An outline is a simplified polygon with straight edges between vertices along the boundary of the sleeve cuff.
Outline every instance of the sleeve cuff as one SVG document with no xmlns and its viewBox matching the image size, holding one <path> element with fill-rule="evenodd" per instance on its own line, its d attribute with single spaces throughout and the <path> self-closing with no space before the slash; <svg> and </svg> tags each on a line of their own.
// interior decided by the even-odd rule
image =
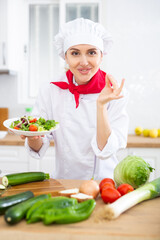
<svg viewBox="0 0 160 240">
<path fill-rule="evenodd" d="M 25 142 L 25 146 L 27 150 L 28 153 L 34 158 L 39 159 L 43 157 L 50 144 L 50 141 L 49 140 L 45 135 L 42 139 L 43 143 L 41 148 L 40 148 L 39 152 L 34 151 L 33 149 L 29 147 L 28 142 L 28 138 L 26 138 Z"/>
<path fill-rule="evenodd" d="M 98 148 L 96 137 L 96 134 L 93 138 L 91 144 L 93 150 L 96 156 L 101 159 L 105 159 L 109 158 L 112 155 L 116 153 L 119 149 L 127 147 L 126 146 L 127 141 L 126 139 L 118 138 L 117 135 L 115 135 L 114 131 L 112 131 L 108 139 L 108 141 L 106 145 L 105 146 L 102 151 Z"/>
</svg>

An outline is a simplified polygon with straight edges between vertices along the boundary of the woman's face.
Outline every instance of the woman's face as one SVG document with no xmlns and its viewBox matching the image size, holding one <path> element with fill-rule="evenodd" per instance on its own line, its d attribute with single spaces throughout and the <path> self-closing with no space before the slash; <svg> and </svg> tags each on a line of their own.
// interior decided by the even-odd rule
<svg viewBox="0 0 160 240">
<path fill-rule="evenodd" d="M 102 53 L 99 49 L 94 46 L 85 44 L 81 44 L 79 45 L 73 46 L 66 51 L 65 58 L 66 62 L 69 66 L 70 71 L 72 72 L 78 85 L 80 85 L 88 83 L 98 70 L 103 57 Z"/>
</svg>

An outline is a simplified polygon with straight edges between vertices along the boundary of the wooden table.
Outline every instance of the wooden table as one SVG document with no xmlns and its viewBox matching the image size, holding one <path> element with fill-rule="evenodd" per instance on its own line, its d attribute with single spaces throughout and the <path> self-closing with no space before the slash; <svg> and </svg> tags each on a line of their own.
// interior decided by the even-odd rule
<svg viewBox="0 0 160 240">
<path fill-rule="evenodd" d="M 41 222 L 33 224 L 27 225 L 25 220 L 16 225 L 12 226 L 7 225 L 4 220 L 2 215 L 0 218 L 0 240 L 12 239 L 13 240 L 62 240 L 101 240 L 105 239 L 110 240 L 151 240 L 160 240 L 160 198 L 155 199 L 143 202 L 128 210 L 115 220 L 110 221 L 108 220 L 101 220 L 98 222 L 95 221 L 95 216 L 98 209 L 105 205 L 102 200 L 99 196 L 96 202 L 96 207 L 94 211 L 89 219 L 85 221 L 73 224 L 61 225 L 56 225 L 44 226 Z M 59 183 L 66 188 L 79 187 L 82 181 L 78 180 L 58 180 Z"/>
</svg>

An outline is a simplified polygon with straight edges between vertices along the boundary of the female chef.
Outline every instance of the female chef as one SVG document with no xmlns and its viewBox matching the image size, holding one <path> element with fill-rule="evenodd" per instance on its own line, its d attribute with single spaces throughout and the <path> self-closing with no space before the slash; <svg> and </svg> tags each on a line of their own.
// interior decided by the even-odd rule
<svg viewBox="0 0 160 240">
<path fill-rule="evenodd" d="M 33 157 L 38 158 L 43 157 L 50 144 L 50 140 L 54 138 L 56 169 L 53 169 L 53 173 L 52 177 L 62 179 L 90 179 L 94 176 L 94 179 L 101 179 L 107 177 L 113 178 L 113 170 L 118 162 L 116 156 L 118 150 L 126 147 L 128 128 L 128 116 L 126 112 L 127 97 L 124 91 L 124 78 L 119 85 L 116 80 L 110 75 L 100 70 L 100 65 L 103 59 L 103 55 L 107 53 L 112 42 L 110 34 L 99 23 L 95 23 L 87 19 L 80 18 L 64 24 L 55 38 L 55 42 L 59 55 L 65 60 L 68 65 L 69 70 L 58 79 L 54 79 L 52 83 L 47 83 L 40 91 L 34 108 L 33 115 L 44 117 L 46 119 L 54 119 L 60 123 L 60 128 L 45 137 L 27 137 L 25 143 L 28 150 Z"/>
</svg>

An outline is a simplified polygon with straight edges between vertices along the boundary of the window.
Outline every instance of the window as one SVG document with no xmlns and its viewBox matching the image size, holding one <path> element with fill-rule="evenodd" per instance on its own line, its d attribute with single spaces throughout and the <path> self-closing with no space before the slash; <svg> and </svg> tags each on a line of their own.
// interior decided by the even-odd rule
<svg viewBox="0 0 160 240">
<path fill-rule="evenodd" d="M 89 1 L 81 0 L 58 0 L 60 1 L 53 0 L 49 1 L 45 0 L 29 0 L 28 3 L 28 21 L 29 25 L 28 36 L 29 41 L 28 46 L 25 47 L 24 51 L 26 54 L 26 58 L 25 65 L 20 81 L 21 86 L 20 89 L 20 101 L 25 103 L 32 104 L 38 92 L 40 85 L 45 81 L 49 82 L 52 81 L 53 77 L 57 75 L 64 70 L 64 61 L 59 58 L 55 47 L 53 43 L 54 39 L 54 36 L 58 33 L 59 27 L 62 23 L 72 20 L 78 17 L 83 17 L 98 22 L 100 14 L 99 15 L 100 7 L 100 0 L 93 0 Z"/>
</svg>

